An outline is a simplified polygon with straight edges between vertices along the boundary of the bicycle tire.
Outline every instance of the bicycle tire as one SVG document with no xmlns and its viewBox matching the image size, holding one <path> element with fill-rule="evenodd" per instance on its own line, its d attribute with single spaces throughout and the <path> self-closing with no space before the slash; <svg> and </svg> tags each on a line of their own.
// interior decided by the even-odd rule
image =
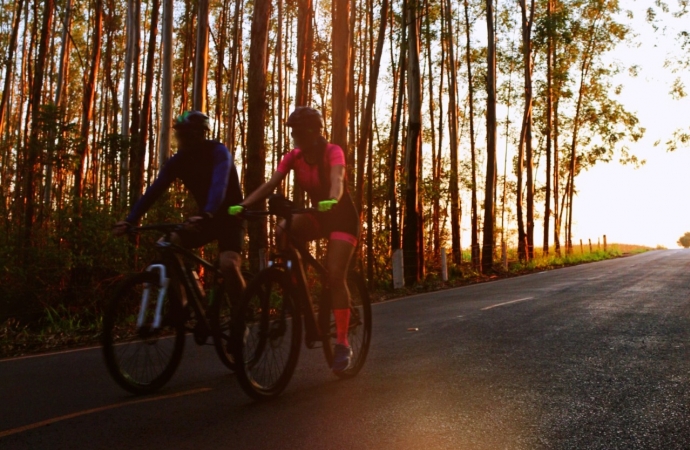
<svg viewBox="0 0 690 450">
<path fill-rule="evenodd" d="M 120 283 L 106 308 L 103 320 L 102 349 L 107 369 L 116 382 L 124 389 L 136 395 L 149 394 L 159 389 L 169 381 L 179 365 L 183 352 L 185 340 L 184 320 L 181 318 L 179 300 L 176 304 L 171 282 L 168 294 L 164 299 L 162 325 L 158 331 L 151 331 L 152 311 L 158 295 L 159 277 L 156 273 L 145 272 L 130 276 Z M 137 328 L 136 324 L 145 283 L 150 286 L 149 310 L 143 327 Z"/>
<path fill-rule="evenodd" d="M 265 400 L 279 395 L 287 386 L 294 372 L 300 354 L 302 327 L 302 318 L 292 298 L 292 287 L 284 271 L 276 267 L 271 267 L 260 272 L 249 285 L 237 309 L 232 328 L 232 343 L 238 381 L 242 389 L 251 397 L 258 400 Z"/>
<path fill-rule="evenodd" d="M 346 379 L 356 376 L 363 367 L 367 357 L 371 342 L 372 326 L 372 317 L 371 302 L 365 280 L 358 271 L 348 273 L 347 281 L 351 299 L 351 313 L 348 338 L 353 354 L 350 366 L 347 370 L 340 372 L 333 372 L 340 378 Z M 319 307 L 319 322 L 321 329 L 328 329 L 329 331 L 324 340 L 324 352 L 327 358 L 332 357 L 337 334 L 335 320 L 332 313 L 331 303 L 329 299 Z M 332 366 L 332 359 L 327 362 Z M 325 349 L 327 344 L 330 349 Z"/>
</svg>

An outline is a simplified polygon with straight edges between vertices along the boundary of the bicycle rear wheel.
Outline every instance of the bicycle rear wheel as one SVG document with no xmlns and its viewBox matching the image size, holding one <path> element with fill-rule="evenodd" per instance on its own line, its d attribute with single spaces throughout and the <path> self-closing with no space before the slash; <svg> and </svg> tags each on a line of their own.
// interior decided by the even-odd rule
<svg viewBox="0 0 690 450">
<path fill-rule="evenodd" d="M 163 298 L 162 321 L 159 329 L 153 329 L 153 319 L 156 302 L 161 288 L 159 277 L 156 273 L 145 272 L 128 277 L 120 284 L 106 309 L 103 320 L 102 346 L 106 365 L 111 375 L 120 386 L 133 394 L 145 394 L 153 392 L 162 387 L 173 375 L 180 362 L 185 342 L 185 332 L 179 300 L 175 301 L 172 286 L 167 291 L 167 295 Z M 149 292 L 149 304 L 141 327 L 136 326 L 141 306 L 143 293 L 148 286 Z"/>
<path fill-rule="evenodd" d="M 233 322 L 232 333 L 232 343 L 238 381 L 243 390 L 254 399 L 262 400 L 279 395 L 290 381 L 299 357 L 302 327 L 301 317 L 292 299 L 290 284 L 282 270 L 274 267 L 264 270 L 250 283 L 240 304 Z"/>
<path fill-rule="evenodd" d="M 371 302 L 364 278 L 357 272 L 349 272 L 347 283 L 351 301 L 351 312 L 348 336 L 348 340 L 353 352 L 350 367 L 345 371 L 335 373 L 339 378 L 351 378 L 357 375 L 365 363 L 371 342 L 372 324 Z M 327 357 L 332 356 L 337 335 L 335 320 L 332 312 L 330 299 L 319 306 L 319 321 L 321 329 L 329 329 L 328 339 L 331 351 L 325 352 Z M 333 361 L 328 361 L 330 365 Z"/>
</svg>

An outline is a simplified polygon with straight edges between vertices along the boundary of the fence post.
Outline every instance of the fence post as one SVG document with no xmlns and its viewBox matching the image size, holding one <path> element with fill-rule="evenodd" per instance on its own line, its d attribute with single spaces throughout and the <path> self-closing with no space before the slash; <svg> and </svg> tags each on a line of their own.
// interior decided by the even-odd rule
<svg viewBox="0 0 690 450">
<path fill-rule="evenodd" d="M 604 246 L 604 250 L 606 253 L 607 249 L 607 239 L 606 235 L 603 235 Z"/>
<path fill-rule="evenodd" d="M 507 248 L 505 240 L 502 240 L 502 259 L 504 268 L 507 272 L 508 268 L 507 251 Z"/>
<path fill-rule="evenodd" d="M 396 249 L 393 254 L 393 285 L 394 289 L 400 289 L 404 287 L 403 257 L 403 249 Z"/>
<path fill-rule="evenodd" d="M 591 239 L 588 239 L 589 243 L 589 252 L 592 253 L 592 244 Z"/>
<path fill-rule="evenodd" d="M 581 238 L 580 240 L 581 254 L 584 254 L 583 242 Z"/>
<path fill-rule="evenodd" d="M 441 270 L 442 278 L 443 282 L 448 281 L 447 257 L 447 251 L 445 247 L 441 248 Z"/>
</svg>

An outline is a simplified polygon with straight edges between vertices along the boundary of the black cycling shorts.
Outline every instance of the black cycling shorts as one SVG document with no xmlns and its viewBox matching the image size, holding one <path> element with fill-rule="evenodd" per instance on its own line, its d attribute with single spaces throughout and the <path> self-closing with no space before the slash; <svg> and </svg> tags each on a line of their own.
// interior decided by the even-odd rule
<svg viewBox="0 0 690 450">
<path fill-rule="evenodd" d="M 197 248 L 205 245 L 213 241 L 218 240 L 219 252 L 232 251 L 236 253 L 241 253 L 245 234 L 245 225 L 243 220 L 227 215 L 224 215 L 210 220 L 205 220 L 199 225 L 197 230 L 183 230 L 178 232 L 184 246 L 190 248 Z"/>
<path fill-rule="evenodd" d="M 318 233 L 322 237 L 331 239 L 342 240 L 348 242 L 355 246 L 359 237 L 360 230 L 359 215 L 350 195 L 346 192 L 341 199 L 331 211 L 324 213 L 314 213 L 309 215 Z"/>
</svg>

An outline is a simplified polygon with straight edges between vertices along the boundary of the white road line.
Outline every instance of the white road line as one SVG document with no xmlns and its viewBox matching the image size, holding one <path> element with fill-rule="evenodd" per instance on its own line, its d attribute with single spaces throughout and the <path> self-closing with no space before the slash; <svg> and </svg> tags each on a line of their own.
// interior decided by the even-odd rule
<svg viewBox="0 0 690 450">
<path fill-rule="evenodd" d="M 524 301 L 533 299 L 535 297 L 526 297 L 528 298 L 523 298 L 506 302 L 501 303 L 492 305 L 481 309 L 483 311 L 491 309 L 497 307 L 510 304 Z"/>
<path fill-rule="evenodd" d="M 0 363 L 28 359 L 36 358 L 41 357 L 45 357 L 58 355 L 72 353 L 85 351 L 97 349 L 101 348 L 101 346 L 91 346 L 89 347 L 85 347 L 76 349 L 61 351 L 45 353 L 36 354 L 10 358 L 0 359 Z"/>
<path fill-rule="evenodd" d="M 49 352 L 23 356 L 0 359 L 0 363 L 7 362 L 43 357 L 47 357 L 78 352 L 89 351 L 89 350 L 102 349 L 102 344 L 97 346 L 91 346 L 61 351 Z M 129 344 L 132 342 L 123 342 L 121 343 L 115 344 L 116 347 Z M 175 336 L 166 336 L 159 339 L 169 339 Z M 186 333 L 187 336 L 191 335 L 191 333 Z"/>
</svg>

